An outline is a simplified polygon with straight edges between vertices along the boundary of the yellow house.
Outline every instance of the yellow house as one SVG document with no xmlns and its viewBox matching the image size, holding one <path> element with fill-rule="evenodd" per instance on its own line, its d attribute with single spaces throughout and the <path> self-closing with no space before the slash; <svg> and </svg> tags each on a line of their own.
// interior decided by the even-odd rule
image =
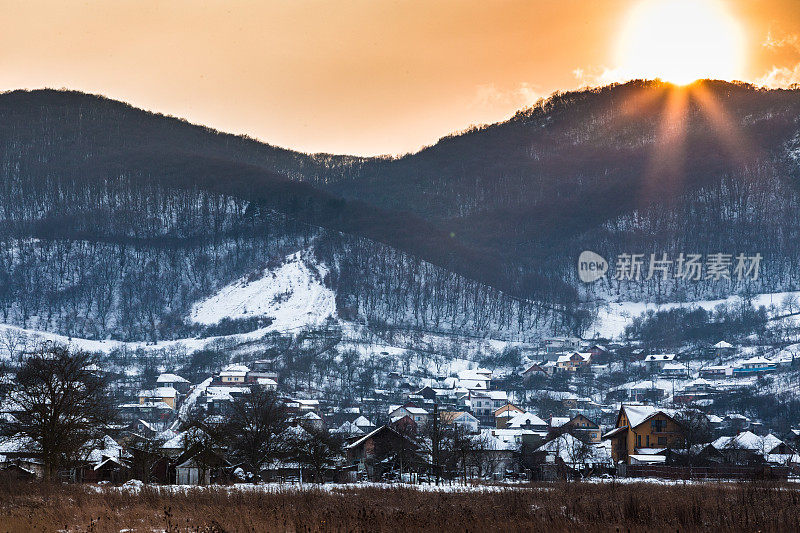
<svg viewBox="0 0 800 533">
<path fill-rule="evenodd" d="M 674 411 L 645 405 L 627 405 L 623 404 L 617 417 L 615 429 L 603 435 L 603 439 L 612 441 L 612 457 L 615 462 L 623 461 L 630 464 L 631 456 L 652 454 L 653 450 L 658 449 L 683 447 L 683 435 L 680 424 L 674 419 Z"/>
<path fill-rule="evenodd" d="M 567 354 L 561 355 L 556 362 L 556 370 L 560 372 L 566 371 L 575 372 L 589 368 L 591 361 L 591 353 L 572 352 Z"/>
<path fill-rule="evenodd" d="M 178 391 L 172 387 L 160 387 L 150 390 L 143 390 L 139 392 L 139 405 L 151 402 L 162 402 L 168 405 L 171 408 L 175 410 Z"/>
</svg>

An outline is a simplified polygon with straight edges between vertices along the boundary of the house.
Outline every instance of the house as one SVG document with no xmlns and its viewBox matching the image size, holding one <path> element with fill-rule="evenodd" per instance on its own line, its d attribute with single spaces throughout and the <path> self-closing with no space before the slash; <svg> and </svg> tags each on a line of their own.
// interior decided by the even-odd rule
<svg viewBox="0 0 800 533">
<path fill-rule="evenodd" d="M 356 427 L 365 433 L 369 433 L 377 427 L 371 421 L 364 416 L 360 415 L 352 422 Z"/>
<path fill-rule="evenodd" d="M 377 478 L 385 471 L 391 468 L 390 459 L 396 459 L 401 460 L 410 458 L 418 448 L 416 444 L 407 437 L 391 427 L 384 425 L 374 430 L 368 434 L 355 440 L 344 447 L 348 463 L 355 466 L 359 472 L 364 473 L 372 478 Z"/>
<path fill-rule="evenodd" d="M 325 427 L 322 419 L 315 411 L 310 411 L 300 416 L 296 419 L 299 424 L 303 427 L 308 430 L 321 430 Z"/>
<path fill-rule="evenodd" d="M 512 404 L 508 403 L 507 404 L 495 410 L 494 414 L 495 418 L 495 424 L 496 428 L 501 429 L 506 428 L 508 420 L 519 414 L 524 413 L 524 411 Z"/>
<path fill-rule="evenodd" d="M 562 372 L 566 371 L 571 372 L 576 372 L 589 369 L 591 362 L 591 354 L 587 352 L 573 352 L 562 355 L 560 355 L 556 361 L 556 372 Z"/>
<path fill-rule="evenodd" d="M 594 344 L 587 350 L 591 355 L 593 359 L 598 358 L 602 358 L 608 356 L 610 353 L 606 346 L 598 344 Z"/>
<path fill-rule="evenodd" d="M 162 402 L 172 409 L 176 408 L 177 399 L 179 392 L 174 388 L 170 386 L 168 387 L 160 387 L 150 390 L 141 390 L 138 395 L 140 405 L 148 403 L 154 403 Z"/>
<path fill-rule="evenodd" d="M 644 360 L 646 367 L 649 372 L 660 372 L 666 363 L 671 363 L 675 360 L 676 354 L 652 354 L 646 356 Z"/>
<path fill-rule="evenodd" d="M 716 357 L 720 357 L 732 355 L 736 353 L 736 348 L 731 344 L 723 340 L 713 345 L 713 352 Z"/>
<path fill-rule="evenodd" d="M 491 424 L 493 421 L 494 409 L 495 411 L 494 401 L 490 395 L 486 392 L 470 390 L 467 394 L 466 399 L 466 403 L 474 416 L 475 416 L 485 424 Z"/>
<path fill-rule="evenodd" d="M 757 356 L 743 361 L 733 369 L 733 376 L 742 375 L 748 375 L 758 373 L 773 372 L 777 367 L 778 364 L 762 356 Z"/>
<path fill-rule="evenodd" d="M 588 442 L 595 443 L 601 443 L 601 437 L 600 426 L 596 423 L 582 414 L 578 414 L 561 427 L 568 428 L 569 432 L 579 437 L 581 437 Z"/>
<path fill-rule="evenodd" d="M 712 379 L 719 379 L 727 377 L 731 377 L 733 374 L 733 367 L 729 366 L 721 365 L 715 366 L 709 366 L 705 367 L 700 370 L 699 375 L 701 378 Z"/>
<path fill-rule="evenodd" d="M 431 386 L 426 386 L 419 390 L 416 394 L 426 400 L 430 400 L 432 401 L 436 399 L 437 393 Z"/>
<path fill-rule="evenodd" d="M 429 414 L 426 410 L 415 406 L 411 404 L 407 404 L 402 406 L 394 406 L 389 408 L 389 416 L 392 420 L 401 418 L 407 416 L 419 426 L 423 426 L 428 423 Z"/>
<path fill-rule="evenodd" d="M 177 465 L 175 469 L 176 471 L 176 483 L 179 485 L 206 485 L 210 484 L 211 474 L 211 468 L 205 468 L 201 469 L 195 458 L 191 458 Z"/>
<path fill-rule="evenodd" d="M 578 350 L 580 346 L 581 340 L 576 337 L 551 337 L 542 339 L 542 347 L 545 354 L 554 354 Z"/>
<path fill-rule="evenodd" d="M 524 370 L 521 374 L 526 382 L 527 381 L 537 376 L 546 377 L 548 374 L 548 372 L 541 363 L 534 363 Z"/>
<path fill-rule="evenodd" d="M 188 380 L 176 374 L 170 373 L 163 373 L 158 376 L 156 382 L 158 387 L 171 387 L 175 389 L 180 393 L 184 393 L 188 390 L 190 383 Z"/>
<path fill-rule="evenodd" d="M 507 427 L 509 429 L 524 429 L 536 431 L 546 431 L 549 425 L 542 419 L 536 415 L 530 412 L 527 412 L 519 414 L 508 420 Z"/>
<path fill-rule="evenodd" d="M 783 465 L 795 464 L 800 463 L 800 459 L 793 448 L 777 437 L 771 434 L 761 437 L 749 431 L 743 431 L 734 436 L 723 436 L 712 442 L 712 446 L 721 452 L 726 458 L 728 462 L 735 464 L 752 464 L 769 463 Z"/>
<path fill-rule="evenodd" d="M 466 432 L 471 433 L 478 433 L 479 422 L 478 419 L 471 414 L 465 411 L 458 412 L 450 411 L 444 411 L 440 413 L 440 419 L 443 424 L 448 424 L 460 427 Z"/>
<path fill-rule="evenodd" d="M 475 370 L 464 370 L 458 373 L 457 383 L 458 387 L 468 390 L 489 390 L 491 383 L 493 373 L 491 370 L 483 369 L 477 369 Z"/>
<path fill-rule="evenodd" d="M 534 455 L 540 464 L 557 466 L 580 472 L 612 466 L 612 459 L 606 447 L 602 445 L 586 443 L 568 433 L 564 433 L 553 438 L 535 450 Z"/>
<path fill-rule="evenodd" d="M 232 364 L 226 366 L 219 374 L 219 381 L 226 384 L 244 384 L 246 381 L 247 375 L 250 370 L 247 366 L 240 364 Z"/>
<path fill-rule="evenodd" d="M 623 404 L 620 408 L 614 429 L 602 436 L 602 440 L 610 440 L 612 444 L 612 455 L 615 463 L 622 461 L 631 465 L 631 455 L 648 455 L 648 451 L 654 448 L 669 448 L 682 447 L 684 441 L 680 423 L 674 417 L 674 411 L 643 405 L 629 405 Z"/>
<path fill-rule="evenodd" d="M 131 463 L 131 455 L 118 443 L 112 437 L 105 435 L 100 441 L 98 446 L 90 451 L 85 459 L 85 463 L 78 474 L 78 479 L 87 482 L 107 481 L 116 482 L 124 481 L 127 476 Z"/>
<path fill-rule="evenodd" d="M 255 384 L 261 387 L 262 389 L 270 391 L 277 391 L 277 381 L 271 378 L 267 377 L 256 377 L 255 380 Z M 248 380 L 250 377 L 248 374 Z"/>
<path fill-rule="evenodd" d="M 522 445 L 526 436 L 532 433 L 518 430 L 485 429 L 474 437 L 473 445 L 475 449 L 474 456 L 470 462 L 474 473 L 486 476 L 491 476 L 496 479 L 504 477 L 506 473 L 513 472 L 517 464 L 516 456 Z"/>
<path fill-rule="evenodd" d="M 684 365 L 676 363 L 665 363 L 661 368 L 660 373 L 662 376 L 670 378 L 679 378 L 688 379 L 689 375 L 689 369 Z"/>
<path fill-rule="evenodd" d="M 264 379 L 273 381 L 277 383 L 278 375 L 276 371 L 276 361 L 273 359 L 263 359 L 252 362 L 252 368 L 246 373 L 246 383 L 259 383 L 259 381 Z"/>
<path fill-rule="evenodd" d="M 655 402 L 662 399 L 666 396 L 666 389 L 655 385 L 653 381 L 648 380 L 636 384 L 627 389 L 628 399 L 636 403 L 645 402 Z"/>
</svg>

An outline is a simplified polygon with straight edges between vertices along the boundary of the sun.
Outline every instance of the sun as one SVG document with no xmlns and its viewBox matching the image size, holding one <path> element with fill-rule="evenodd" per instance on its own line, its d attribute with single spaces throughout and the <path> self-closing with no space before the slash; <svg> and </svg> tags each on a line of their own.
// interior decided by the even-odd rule
<svg viewBox="0 0 800 533">
<path fill-rule="evenodd" d="M 725 5 L 719 0 L 644 0 L 635 6 L 628 17 L 619 40 L 618 56 L 621 73 L 625 78 L 657 78 L 678 84 L 687 84 L 702 78 L 733 80 L 741 76 L 744 52 L 744 39 L 742 30 L 738 22 L 728 11 Z"/>
</svg>

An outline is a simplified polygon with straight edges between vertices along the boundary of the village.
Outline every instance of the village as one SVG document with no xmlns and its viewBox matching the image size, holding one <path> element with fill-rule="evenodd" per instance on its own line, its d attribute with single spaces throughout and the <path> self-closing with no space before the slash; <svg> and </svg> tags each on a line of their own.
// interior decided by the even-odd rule
<svg viewBox="0 0 800 533">
<path fill-rule="evenodd" d="M 15 402 L 17 374 L 25 364 L 7 365 L 3 380 L 5 433 L 0 439 L 0 475 L 31 480 L 51 476 L 66 482 L 201 485 L 240 482 L 308 483 L 313 482 L 490 483 L 601 478 L 719 479 L 791 478 L 800 474 L 800 430 L 795 426 L 771 427 L 763 421 L 726 407 L 725 398 L 764 386 L 764 376 L 793 378 L 794 358 L 784 349 L 771 359 L 724 341 L 703 348 L 704 359 L 673 353 L 653 353 L 617 343 L 602 344 L 561 336 L 516 349 L 510 366 L 461 368 L 446 375 L 388 366 L 372 386 L 356 391 L 300 385 L 281 354 L 223 364 L 206 376 L 198 372 L 194 381 L 182 376 L 177 368 L 154 368 L 145 375 L 102 375 L 112 384 L 114 421 L 87 429 L 84 443 L 48 473 L 40 443 L 24 431 L 10 434 L 25 402 Z M 627 381 L 600 391 L 599 381 L 617 366 Z M 92 374 L 108 374 L 92 362 Z"/>
</svg>

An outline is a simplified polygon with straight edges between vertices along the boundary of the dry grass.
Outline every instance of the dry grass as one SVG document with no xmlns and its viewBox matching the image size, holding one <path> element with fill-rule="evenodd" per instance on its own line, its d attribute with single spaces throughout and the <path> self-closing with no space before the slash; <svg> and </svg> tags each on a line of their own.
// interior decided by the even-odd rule
<svg viewBox="0 0 800 533">
<path fill-rule="evenodd" d="M 794 487 L 751 483 L 661 486 L 650 484 L 554 484 L 494 492 L 438 493 L 406 488 L 284 491 L 274 492 L 210 489 L 181 492 L 151 488 L 132 494 L 112 488 L 94 491 L 95 487 L 13 483 L 0 485 L 0 531 L 119 531 L 125 529 L 140 531 L 549 531 L 800 531 L 800 492 Z"/>
</svg>

